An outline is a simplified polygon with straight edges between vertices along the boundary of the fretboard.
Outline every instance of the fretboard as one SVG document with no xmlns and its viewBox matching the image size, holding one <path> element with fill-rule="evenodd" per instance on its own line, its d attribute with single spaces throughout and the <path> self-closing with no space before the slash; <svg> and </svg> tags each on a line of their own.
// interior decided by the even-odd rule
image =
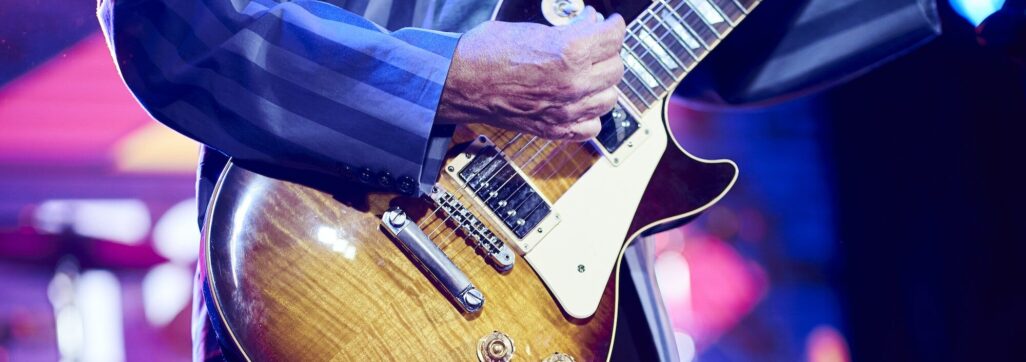
<svg viewBox="0 0 1026 362">
<path fill-rule="evenodd" d="M 618 87 L 625 100 L 641 114 L 659 103 L 672 90 L 674 86 L 690 72 L 761 0 L 656 0 L 628 25 L 626 38 L 621 53 L 625 66 L 625 75 Z"/>
</svg>

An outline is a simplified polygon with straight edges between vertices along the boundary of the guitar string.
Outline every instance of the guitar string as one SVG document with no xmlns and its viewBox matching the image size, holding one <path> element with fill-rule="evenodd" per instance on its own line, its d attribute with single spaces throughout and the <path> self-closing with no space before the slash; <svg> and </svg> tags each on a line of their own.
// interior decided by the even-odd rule
<svg viewBox="0 0 1026 362">
<path fill-rule="evenodd" d="M 468 187 L 473 180 L 490 167 L 493 162 L 497 159 L 501 159 L 499 156 L 504 153 L 507 148 L 511 146 L 524 134 L 518 133 L 500 150 L 490 157 L 489 161 L 480 171 L 476 172 L 470 177 L 466 181 L 463 186 L 451 193 L 452 196 L 459 202 L 463 203 L 464 201 L 459 195 Z M 453 214 L 449 214 L 446 218 L 441 220 L 432 230 L 429 234 L 429 238 L 431 238 L 439 228 L 444 227 L 446 222 L 451 218 Z M 442 207 L 441 203 L 431 214 L 437 216 L 437 212 Z M 496 137 L 497 140 L 506 134 L 504 132 Z M 528 141 L 528 145 L 538 137 L 535 137 Z M 516 153 L 522 152 L 523 148 Z M 441 218 L 436 216 L 436 220 Z M 430 223 L 429 221 L 425 226 Z"/>
<path fill-rule="evenodd" d="M 531 163 L 538 155 L 554 141 L 548 139 L 545 144 L 538 148 L 538 149 L 524 164 L 525 167 Z M 514 167 L 514 172 L 499 186 L 492 190 L 496 192 L 501 189 L 513 179 L 518 176 Z M 452 228 L 449 235 L 442 239 L 448 239 L 451 235 L 455 235 L 455 233 L 458 228 Z M 485 205 L 495 196 L 491 194 L 488 198 L 482 201 Z M 512 165 L 514 160 L 510 160 L 512 161 L 506 165 Z M 501 170 L 496 172 L 496 173 L 493 177 L 498 174 Z M 519 191 L 523 185 L 516 190 Z M 525 180 L 524 185 L 528 184 Z M 480 186 L 483 187 L 488 187 L 486 186 Z"/>
<path fill-rule="evenodd" d="M 574 169 L 571 173 L 576 173 L 581 171 L 581 168 L 573 161 L 573 157 L 563 152 L 562 155 L 563 155 L 562 160 L 557 166 L 551 166 L 548 162 L 543 164 L 549 165 L 552 170 L 544 179 L 549 179 L 556 175 L 566 164 L 570 163 L 574 165 Z"/>
<path fill-rule="evenodd" d="M 683 1 L 682 3 L 675 6 L 671 6 L 673 11 L 679 14 L 679 10 L 682 6 L 686 7 L 688 11 L 685 14 L 681 15 L 681 19 L 690 15 L 693 15 L 699 18 L 700 22 L 707 28 L 712 31 L 712 35 L 715 37 L 714 42 L 717 41 L 722 40 L 722 36 L 709 24 L 702 18 L 697 13 L 690 5 L 686 5 Z M 704 42 L 706 42 L 706 48 L 712 50 L 710 49 L 716 45 L 709 42 L 700 36 L 698 37 Z"/>
<path fill-rule="evenodd" d="M 530 144 L 534 142 L 538 137 L 534 137 L 512 156 L 509 158 L 509 162 L 505 165 L 502 166 L 491 175 L 483 184 L 487 184 L 504 169 L 515 162 L 517 157 L 519 157 L 521 153 L 529 148 Z M 439 247 L 444 248 L 450 246 L 452 243 L 461 239 L 456 233 L 461 227 L 458 223 L 455 227 L 451 228 L 450 233 L 448 234 L 438 242 L 441 246 Z M 451 214 L 444 219 L 441 225 L 445 225 L 445 222 L 453 215 Z M 553 142 L 550 140 L 538 150 L 544 149 L 547 145 Z M 457 201 L 464 202 L 458 196 L 454 195 Z M 460 188 L 460 190 L 464 190 L 469 183 Z M 511 178 L 517 174 L 515 174 L 510 176 L 507 181 Z M 433 235 L 428 237 L 433 238 Z M 451 237 L 455 235 L 457 237 Z M 472 197 L 472 195 L 467 197 Z"/>
<path fill-rule="evenodd" d="M 664 84 L 664 80 L 661 74 L 663 73 L 656 70 L 662 67 L 667 73 L 668 71 L 645 44 L 641 41 L 639 37 L 631 27 L 627 27 L 627 33 L 628 37 L 633 37 L 637 42 L 637 43 L 628 47 L 628 51 L 635 56 L 638 61 L 652 77 L 656 82 L 659 87 L 661 92 L 668 90 L 668 86 Z M 646 54 L 656 60 L 654 61 L 662 66 L 653 67 L 646 64 L 644 60 Z M 640 47 L 643 53 L 634 49 Z"/>
<path fill-rule="evenodd" d="M 457 229 L 453 228 L 447 236 L 443 238 L 441 243 L 444 244 L 443 248 L 450 246 L 454 242 L 461 238 L 456 234 Z M 548 145 L 553 142 L 550 140 L 543 145 L 523 164 L 525 168 L 529 167 L 530 163 L 547 149 Z M 505 201 L 509 200 L 521 190 L 528 184 L 525 182 L 514 191 Z M 515 174 L 509 177 L 505 182 L 494 190 L 499 190 L 503 188 L 510 181 L 517 175 Z M 569 142 L 564 142 L 552 150 L 550 150 L 550 155 L 558 150 L 560 150 L 560 146 L 568 144 L 574 144 Z M 483 201 L 486 205 L 494 196 L 493 195 Z M 562 153 L 568 156 L 564 159 L 566 160 L 572 159 L 566 153 Z M 539 163 L 536 165 L 541 165 L 546 163 Z M 518 208 L 523 203 L 517 205 Z M 513 208 L 514 210 L 517 208 Z"/>
<path fill-rule="evenodd" d="M 553 150 L 548 150 L 550 155 L 554 154 L 558 152 L 563 156 L 563 161 L 560 165 L 565 165 L 567 160 L 572 160 L 573 156 L 572 156 L 563 151 L 567 145 L 577 144 L 579 143 L 567 142 L 561 142 Z M 535 170 L 528 174 L 528 178 L 533 178 L 542 170 L 542 166 L 549 165 L 548 161 L 536 164 Z M 535 155 L 530 158 L 525 165 L 525 167 L 538 155 L 547 150 L 547 146 L 552 142 L 550 141 L 536 151 Z M 507 179 L 502 186 L 498 187 L 496 190 L 500 189 L 506 185 L 511 179 Z M 443 239 L 443 242 L 451 242 L 448 235 Z M 490 198 L 483 201 L 488 202 Z M 497 173 L 492 175 L 493 177 L 498 174 Z M 578 167 L 575 171 L 579 171 Z M 451 234 L 455 234 L 454 230 Z M 515 163 L 516 160 L 511 160 Z M 574 163 L 575 167 L 578 164 Z M 502 171 L 500 170 L 495 172 Z"/>
<path fill-rule="evenodd" d="M 453 215 L 449 214 L 441 223 L 439 223 L 436 227 L 432 229 L 431 233 L 429 233 L 429 238 L 433 238 L 437 233 Z M 540 148 L 538 150 L 525 164 L 525 166 L 531 162 L 538 155 L 552 142 L 548 141 L 547 143 Z M 533 137 L 523 148 L 517 152 L 518 153 L 511 158 L 511 163 L 515 163 L 515 158 L 530 145 L 530 143 L 534 141 L 537 137 Z M 499 174 L 508 164 L 502 166 L 492 174 L 488 181 L 486 179 L 485 183 L 489 182 L 493 178 Z M 451 229 L 449 234 L 442 240 L 447 241 L 450 235 L 454 235 L 459 228 L 458 224 L 457 227 Z M 507 183 L 515 176 L 515 174 L 510 176 L 511 177 L 504 181 L 503 185 L 496 189 L 497 190 L 502 188 Z M 569 155 L 568 159 L 572 159 L 572 158 L 581 154 L 581 150 L 577 150 L 575 155 Z M 460 191 L 464 190 L 470 183 L 470 179 L 458 190 Z M 521 185 L 518 189 L 511 194 L 511 197 L 521 190 L 524 185 Z M 575 171 L 580 169 L 579 165 L 574 162 Z M 495 196 L 491 196 L 483 202 L 486 202 Z M 543 164 L 547 164 L 546 163 L 539 164 L 539 169 Z M 462 201 L 457 196 L 457 200 Z M 482 171 L 486 169 L 488 168 L 486 166 Z M 532 173 L 529 177 L 534 176 Z M 440 208 L 436 208 L 436 212 Z M 565 155 L 567 153 L 562 153 Z M 475 177 L 477 176 L 475 173 Z M 508 201 L 508 199 L 504 201 Z M 492 156 L 495 157 L 495 155 Z"/>
<path fill-rule="evenodd" d="M 432 232 L 428 234 L 429 239 L 436 236 L 436 231 L 440 229 L 454 214 L 450 213 L 447 217 L 433 229 Z M 535 141 L 538 137 L 534 136 L 510 158 L 515 158 L 526 149 L 529 145 Z M 462 193 L 470 184 L 470 179 L 468 179 L 463 186 L 458 189 L 456 193 L 452 193 L 456 197 L 458 201 L 464 201 L 459 199 L 457 195 Z M 484 183 L 487 183 L 509 164 L 509 163 L 503 165 L 490 176 Z M 479 174 L 488 168 L 486 167 L 477 173 Z M 496 152 L 496 157 L 501 153 Z"/>
<path fill-rule="evenodd" d="M 514 155 L 510 159 L 508 163 L 502 166 L 488 177 L 483 184 L 479 184 L 481 188 L 486 188 L 488 183 L 503 171 L 506 167 L 511 165 L 516 162 L 516 158 L 520 156 L 521 153 L 529 148 L 530 144 L 535 142 L 535 140 L 539 138 L 537 136 L 531 138 L 527 145 L 522 148 Z M 461 229 L 459 224 L 456 228 L 452 228 L 446 236 L 442 238 L 443 242 L 447 241 L 446 245 L 449 244 L 453 241 L 461 239 L 459 237 L 449 240 L 449 237 L 456 234 L 457 231 Z M 545 149 L 548 145 L 552 144 L 552 140 L 548 140 L 548 142 L 540 148 L 539 147 L 539 152 L 534 153 L 537 155 L 541 151 Z M 509 176 L 505 181 L 503 185 L 504 186 L 516 175 L 514 167 L 514 173 Z M 490 197 L 481 202 L 486 204 Z M 495 190 L 503 189 L 501 186 Z M 448 217 L 445 218 L 447 221 Z M 528 164 L 530 161 L 528 159 Z"/>
<path fill-rule="evenodd" d="M 485 165 L 485 169 L 492 164 L 498 156 L 517 141 L 522 134 L 518 133 L 517 135 L 510 140 L 504 145 L 502 147 L 499 152 L 489 157 L 488 163 Z M 441 204 L 433 210 L 430 215 L 434 215 L 441 209 L 442 205 Z M 477 172 L 470 176 L 467 182 L 478 176 L 477 175 L 481 172 Z M 423 230 L 431 221 L 430 220 L 423 225 L 419 225 L 417 226 Z M 463 188 L 461 188 L 457 191 L 462 191 Z"/>
<path fill-rule="evenodd" d="M 651 50 L 644 46 L 643 42 L 639 38 L 634 29 L 628 28 L 628 35 L 633 36 L 637 43 L 633 46 L 629 46 L 625 49 L 640 61 L 646 55 L 653 57 L 666 74 L 670 76 L 671 80 L 675 81 L 678 76 L 664 65 Z M 666 34 L 660 35 L 657 33 L 653 33 L 643 22 L 647 20 L 655 20 L 656 18 L 654 13 L 651 7 L 646 9 L 647 13 L 643 13 L 639 22 L 631 22 L 635 25 L 639 25 L 645 29 L 638 29 L 639 31 L 646 30 L 650 33 L 654 34 L 659 37 L 659 40 L 663 40 L 666 36 Z M 485 185 L 501 172 L 505 169 L 505 167 L 515 163 L 515 159 L 535 141 L 538 137 L 533 137 L 532 139 L 513 155 L 508 163 L 502 166 L 491 175 L 483 184 Z M 551 140 L 546 142 L 543 146 L 539 147 L 535 154 L 524 163 L 526 168 L 533 160 L 545 150 L 552 141 Z M 460 238 L 454 238 L 450 241 L 449 238 L 455 235 L 456 231 L 460 229 L 460 225 L 455 226 L 444 239 L 447 245 Z M 720 32 L 715 27 L 708 23 L 703 19 L 701 19 L 704 25 L 709 28 L 717 39 L 721 39 Z M 543 166 L 549 166 L 548 162 L 542 162 L 537 164 L 535 169 L 529 174 L 528 178 L 535 176 Z M 429 238 L 433 238 L 437 230 L 444 225 L 453 216 L 451 213 L 433 230 Z M 482 171 L 479 171 L 466 181 L 463 187 L 458 190 L 462 191 L 469 185 L 470 181 L 479 176 Z M 657 84 L 664 90 L 668 90 L 667 86 L 663 84 L 663 79 L 662 75 L 657 77 L 653 77 L 657 80 Z M 504 181 L 502 185 L 492 191 L 498 190 L 505 186 L 510 181 L 516 177 L 516 173 L 514 173 Z M 528 184 L 526 182 L 520 186 L 504 201 L 508 201 Z M 499 154 L 497 153 L 493 155 L 486 166 L 483 170 L 487 169 Z M 721 15 L 725 17 L 728 16 L 724 12 L 715 5 L 713 5 L 716 11 Z M 640 98 L 640 94 L 626 81 L 624 83 L 629 86 L 634 94 Z M 549 177 L 550 177 L 559 171 L 564 165 L 562 165 L 558 168 L 552 167 L 553 171 Z M 675 61 L 686 71 L 686 67 L 679 60 L 679 58 L 674 57 Z M 688 13 L 683 16 L 685 17 L 696 12 L 695 10 L 690 8 L 690 5 L 688 8 Z M 665 4 L 665 0 L 661 0 L 653 6 L 659 7 Z M 676 16 L 680 14 L 676 11 L 684 2 L 672 9 Z M 637 53 L 634 48 L 640 46 L 645 53 Z M 496 196 L 492 195 L 482 202 L 486 203 Z M 458 193 L 453 195 L 457 200 L 462 202 L 463 200 L 459 198 Z M 575 170 L 579 170 L 579 166 L 574 162 Z M 565 164 L 567 160 L 572 159 L 573 156 L 566 158 L 563 163 Z M 510 141 L 504 148 L 514 143 L 514 141 Z M 436 214 L 441 206 L 440 206 L 431 214 Z M 564 151 L 558 147 L 552 153 L 556 151 Z M 650 89 L 646 88 L 647 91 L 654 94 Z M 673 33 L 667 29 L 666 33 Z M 580 151 L 577 151 L 577 155 L 580 155 Z M 650 65 L 646 65 L 646 68 L 651 67 Z M 645 19 L 645 17 L 649 17 L 649 19 Z M 660 24 L 657 20 L 656 24 Z M 641 65 L 645 65 L 643 61 Z M 520 134 L 517 135 L 519 138 Z"/>
<path fill-rule="evenodd" d="M 682 72 L 678 73 L 671 69 L 666 65 L 658 54 L 655 54 L 633 29 L 628 29 L 628 34 L 637 40 L 637 44 L 629 47 L 633 50 L 636 47 L 641 47 L 644 53 L 637 53 L 639 57 L 643 59 L 646 55 L 653 59 L 659 65 L 656 67 L 649 66 L 642 60 L 642 64 L 650 68 L 662 69 L 663 73 L 652 69 L 648 69 L 652 72 L 658 74 L 655 78 L 659 81 L 659 85 L 665 90 L 669 90 L 669 87 L 663 84 L 664 79 L 662 75 L 666 75 L 669 79 L 664 80 L 672 84 L 683 77 L 687 70 L 683 63 L 679 58 L 664 50 L 665 54 L 671 55 L 672 61 L 681 66 Z M 652 16 L 648 13 L 643 13 L 636 24 L 642 28 L 635 30 L 638 32 L 645 32 L 659 36 L 658 34 L 653 32 L 645 23 L 649 19 L 645 19 Z M 662 43 L 655 46 L 665 47 Z M 657 39 L 662 40 L 662 36 Z M 647 10 L 651 11 L 651 7 Z"/>
<path fill-rule="evenodd" d="M 684 64 L 686 71 L 691 71 L 697 63 L 699 58 L 686 42 L 678 33 L 667 27 L 664 21 L 660 21 L 656 18 L 656 14 L 652 9 L 656 7 L 662 6 L 665 4 L 665 0 L 658 0 L 661 2 L 647 10 L 652 20 L 655 20 L 655 24 L 652 29 L 661 41 L 669 35 L 679 47 L 685 50 L 689 58 L 695 62 L 691 65 L 692 69 L 686 69 L 686 65 Z M 680 19 L 673 13 L 664 8 L 662 10 L 671 17 L 679 24 L 681 24 L 682 19 Z M 664 35 L 659 35 L 657 31 L 661 28 L 664 32 Z"/>
<path fill-rule="evenodd" d="M 508 203 L 509 199 L 510 200 L 522 190 L 525 186 L 530 185 L 525 181 L 513 191 L 510 194 L 505 200 L 500 201 L 500 204 L 504 202 Z M 527 200 L 525 199 L 516 206 L 509 208 L 514 212 Z M 526 165 L 528 164 L 541 153 L 537 152 L 524 164 Z M 497 190 L 501 189 L 512 179 L 512 175 L 509 179 L 496 189 Z M 487 205 L 487 201 L 489 201 L 495 196 L 493 195 L 484 201 Z M 508 217 L 512 217 L 516 215 L 508 215 Z M 532 212 L 535 210 L 531 210 Z"/>
<path fill-rule="evenodd" d="M 561 163 L 558 167 L 554 167 L 549 164 L 549 162 L 542 162 L 536 165 L 536 168 L 531 173 L 529 177 L 533 177 L 540 171 L 543 166 L 548 166 L 553 169 L 551 173 L 545 178 L 550 178 L 554 175 L 558 173 L 560 169 L 561 169 L 566 165 L 569 160 L 574 166 L 574 172 L 579 172 L 581 168 L 577 163 L 573 161 L 573 157 L 566 153 L 563 146 L 571 143 L 562 143 L 550 152 L 550 156 L 558 152 L 565 156 L 567 156 Z M 668 29 L 664 30 L 668 33 L 673 34 L 677 41 L 684 49 L 688 51 L 689 55 L 696 61 L 696 63 L 700 60 L 701 56 L 697 56 L 682 44 L 680 44 L 681 39 L 677 38 L 677 35 Z M 480 263 L 481 265 L 470 267 L 476 272 L 488 267 L 487 263 Z M 636 92 L 638 91 L 632 88 L 634 87 L 630 85 L 626 79 L 622 81 L 629 86 L 630 86 L 631 90 L 634 94 L 634 95 L 640 99 L 644 99 Z M 534 157 L 532 155 L 532 159 L 529 159 L 527 163 L 525 163 L 525 168 L 533 159 L 533 158 L 539 154 L 548 144 L 548 143 L 537 151 Z M 747 14 L 747 10 L 736 1 L 738 0 L 733 0 L 734 3 L 737 4 L 743 13 Z M 651 13 L 650 16 L 655 20 L 655 15 L 651 8 L 646 9 Z M 670 5 L 664 3 L 668 0 L 658 0 L 661 4 L 656 4 L 657 6 L 665 4 L 666 5 Z M 717 8 L 716 10 L 722 15 L 726 16 L 722 9 Z M 721 40 L 721 37 L 717 35 L 718 32 L 713 28 L 714 34 L 712 34 Z M 666 33 L 660 36 L 656 33 L 660 40 L 662 40 L 666 37 Z M 710 24 L 706 23 L 703 18 L 702 22 L 707 26 L 712 27 Z M 683 23 L 683 19 L 681 19 L 684 26 L 690 27 L 687 23 Z M 657 21 L 657 26 L 665 26 Z M 683 63 L 679 63 L 683 66 L 686 72 L 687 70 Z M 625 99 L 633 104 L 634 102 L 627 98 Z M 580 155 L 580 151 L 576 151 L 576 155 Z M 454 230 L 451 235 L 455 235 L 455 228 Z M 675 12 L 674 10 L 674 15 L 680 16 Z M 708 47 L 704 50 L 708 51 Z M 704 39 L 702 39 L 702 40 L 704 44 Z M 511 161 L 515 161 L 512 158 Z M 475 251 L 472 248 L 471 251 Z M 503 186 L 500 186 L 500 190 L 501 188 Z M 455 240 L 459 238 L 454 238 Z M 694 33 L 697 35 L 697 32 Z M 506 184 L 504 183 L 503 187 Z M 448 243 L 451 244 L 451 241 Z M 676 8 L 673 9 L 676 10 Z M 691 31 L 694 32 L 694 30 Z M 694 10 L 689 10 L 692 11 Z"/>
<path fill-rule="evenodd" d="M 653 6 L 646 9 L 646 12 L 640 15 L 638 23 L 650 36 L 654 36 L 658 46 L 663 48 L 662 54 L 664 54 L 671 58 L 676 64 L 681 66 L 682 70 L 686 72 L 687 68 L 678 55 L 671 51 L 667 50 L 673 47 L 668 46 L 663 42 L 665 35 L 660 35 L 654 31 L 658 26 L 662 25 L 655 16 L 655 13 L 651 11 L 655 7 L 659 5 L 658 3 Z M 672 69 L 667 68 L 663 66 L 672 76 L 672 80 L 674 81 L 678 80 L 677 75 Z M 653 21 L 654 25 L 648 25 L 648 21 Z M 663 58 L 661 55 L 659 58 Z M 679 45 L 681 44 L 674 42 Z"/>
<path fill-rule="evenodd" d="M 556 152 L 561 149 L 567 147 L 565 146 L 572 143 L 570 142 L 560 142 L 551 152 L 550 150 L 550 155 Z M 529 177 L 533 177 L 539 170 L 542 166 L 546 165 L 546 163 L 539 163 L 530 171 L 529 176 Z"/>
<path fill-rule="evenodd" d="M 463 186 L 450 193 L 458 202 L 463 202 L 463 200 L 459 198 L 459 194 L 469 186 L 470 182 L 479 176 L 483 171 L 488 169 L 496 160 L 501 159 L 500 155 L 517 141 L 523 134 L 518 133 L 499 150 L 495 154 L 490 157 L 488 161 L 482 169 L 472 174 L 466 181 Z M 453 216 L 450 214 L 444 219 L 443 219 L 428 233 L 429 237 L 433 236 L 438 229 L 444 227 L 445 223 Z M 436 216 L 436 220 L 441 218 L 437 216 L 437 212 L 442 208 L 443 204 L 441 203 L 430 214 Z M 500 139 L 503 135 L 499 135 L 496 140 Z M 431 222 L 425 224 L 426 227 Z"/>
</svg>

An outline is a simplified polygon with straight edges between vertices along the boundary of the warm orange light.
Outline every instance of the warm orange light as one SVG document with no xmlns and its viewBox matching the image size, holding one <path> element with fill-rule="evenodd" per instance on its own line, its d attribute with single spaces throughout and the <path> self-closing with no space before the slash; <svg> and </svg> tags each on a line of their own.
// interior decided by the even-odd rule
<svg viewBox="0 0 1026 362">
<path fill-rule="evenodd" d="M 836 328 L 826 325 L 822 325 L 815 328 L 809 335 L 806 342 L 806 354 L 809 362 L 850 362 L 850 355 L 848 346 L 843 335 Z"/>
</svg>

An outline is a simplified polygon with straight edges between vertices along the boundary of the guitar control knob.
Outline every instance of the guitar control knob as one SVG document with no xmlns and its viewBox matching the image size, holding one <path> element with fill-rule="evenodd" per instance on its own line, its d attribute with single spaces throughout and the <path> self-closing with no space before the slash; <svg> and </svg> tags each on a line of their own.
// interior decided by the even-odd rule
<svg viewBox="0 0 1026 362">
<path fill-rule="evenodd" d="M 560 352 L 556 352 L 542 360 L 542 362 L 575 362 L 574 358 L 568 354 Z"/>
<path fill-rule="evenodd" d="M 540 4 L 543 16 L 551 24 L 556 26 L 567 25 L 578 15 L 584 10 L 585 5 L 583 0 L 541 0 Z"/>
<path fill-rule="evenodd" d="M 614 107 L 610 114 L 613 119 L 618 122 L 622 122 L 622 121 L 626 120 L 627 116 L 626 112 L 623 110 L 621 106 L 617 104 Z"/>
<path fill-rule="evenodd" d="M 477 353 L 479 361 L 484 362 L 507 362 L 511 360 L 515 351 L 512 339 L 502 332 L 494 331 L 480 339 Z"/>
</svg>

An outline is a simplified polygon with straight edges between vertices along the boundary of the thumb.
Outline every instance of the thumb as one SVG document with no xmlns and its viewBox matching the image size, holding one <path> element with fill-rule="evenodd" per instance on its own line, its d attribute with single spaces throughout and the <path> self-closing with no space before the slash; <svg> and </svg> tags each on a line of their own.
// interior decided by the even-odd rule
<svg viewBox="0 0 1026 362">
<path fill-rule="evenodd" d="M 602 15 L 597 12 L 592 6 L 588 5 L 579 13 L 572 19 L 568 26 L 581 25 L 585 25 L 597 23 L 602 20 Z"/>
</svg>

